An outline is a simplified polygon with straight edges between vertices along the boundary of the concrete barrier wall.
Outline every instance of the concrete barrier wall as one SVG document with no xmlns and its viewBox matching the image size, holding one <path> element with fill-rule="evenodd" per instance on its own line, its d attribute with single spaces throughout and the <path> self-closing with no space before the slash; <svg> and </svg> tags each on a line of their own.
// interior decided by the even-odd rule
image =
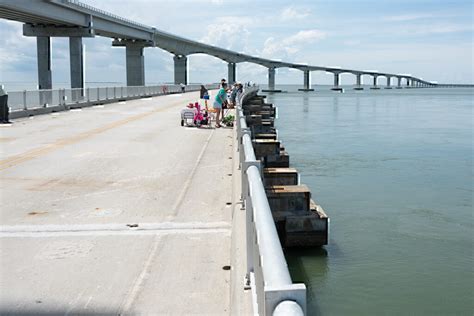
<svg viewBox="0 0 474 316">
<path fill-rule="evenodd" d="M 158 85 L 156 86 L 112 87 L 104 87 L 77 89 L 62 89 L 22 91 L 13 91 L 8 93 L 9 98 L 8 103 L 10 110 L 10 118 L 12 119 L 37 115 L 102 104 L 114 103 L 116 102 L 169 94 L 182 93 L 180 85 Z M 185 86 L 185 92 L 200 90 L 200 84 L 194 84 Z M 206 84 L 206 89 L 213 89 L 218 87 L 218 84 Z"/>
</svg>

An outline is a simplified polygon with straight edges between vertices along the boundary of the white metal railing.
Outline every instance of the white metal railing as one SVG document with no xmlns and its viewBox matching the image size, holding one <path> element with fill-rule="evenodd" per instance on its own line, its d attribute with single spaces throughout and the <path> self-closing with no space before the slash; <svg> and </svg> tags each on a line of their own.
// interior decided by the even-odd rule
<svg viewBox="0 0 474 316">
<path fill-rule="evenodd" d="M 255 153 L 252 145 L 251 132 L 248 128 L 243 113 L 242 106 L 248 98 L 256 95 L 259 87 L 249 88 L 239 97 L 236 115 L 236 122 L 242 181 L 242 197 L 246 211 L 247 271 L 247 281 L 256 297 L 257 306 L 253 309 L 260 315 L 304 315 L 306 310 L 306 288 L 304 284 L 293 284 L 291 279 L 270 208 L 262 180 L 260 161 L 256 160 Z"/>
<path fill-rule="evenodd" d="M 109 18 L 110 19 L 115 19 L 123 23 L 126 23 L 133 26 L 137 26 L 151 32 L 153 32 L 153 28 L 149 26 L 127 19 L 111 13 L 91 6 L 77 0 L 63 0 L 63 3 L 68 4 L 72 4 L 102 15 Z"/>
<path fill-rule="evenodd" d="M 8 92 L 8 104 L 10 108 L 10 112 L 23 111 L 40 108 L 59 106 L 66 106 L 105 102 L 112 102 L 124 99 L 136 98 L 161 95 L 173 93 L 180 93 L 181 89 L 180 85 L 156 85 L 154 86 L 127 86 L 105 87 L 76 88 L 72 89 L 55 89 L 33 90 L 14 91 Z M 185 91 L 198 91 L 200 87 L 199 83 L 185 86 Z M 216 88 L 218 84 L 207 84 L 205 88 Z"/>
</svg>

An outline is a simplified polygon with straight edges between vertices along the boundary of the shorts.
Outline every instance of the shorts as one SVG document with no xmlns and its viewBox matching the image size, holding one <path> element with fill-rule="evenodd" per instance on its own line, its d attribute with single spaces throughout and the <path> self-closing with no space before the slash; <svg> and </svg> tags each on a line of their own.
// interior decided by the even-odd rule
<svg viewBox="0 0 474 316">
<path fill-rule="evenodd" d="M 213 106 L 214 108 L 218 109 L 222 109 L 222 103 L 221 105 L 218 101 L 214 101 Z"/>
</svg>

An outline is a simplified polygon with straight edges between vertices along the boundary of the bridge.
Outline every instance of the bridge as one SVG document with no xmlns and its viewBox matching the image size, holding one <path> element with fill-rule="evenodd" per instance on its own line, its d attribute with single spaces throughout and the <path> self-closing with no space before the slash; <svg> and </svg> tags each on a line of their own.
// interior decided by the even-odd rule
<svg viewBox="0 0 474 316">
<path fill-rule="evenodd" d="M 362 76 L 369 76 L 374 80 L 371 89 L 379 89 L 378 78 L 383 76 L 386 80 L 385 88 L 392 89 L 392 82 L 396 81 L 395 88 L 410 87 L 430 87 L 443 86 L 408 74 L 398 74 L 331 67 L 291 63 L 262 58 L 240 53 L 201 43 L 162 31 L 106 12 L 74 0 L 0 0 L 0 18 L 23 22 L 23 36 L 36 37 L 37 45 L 38 80 L 39 89 L 52 89 L 51 52 L 51 37 L 69 37 L 71 88 L 84 88 L 84 62 L 82 44 L 82 38 L 100 36 L 112 38 L 112 47 L 125 47 L 126 61 L 126 76 L 127 86 L 145 86 L 144 56 L 143 51 L 146 47 L 158 47 L 174 55 L 174 84 L 188 84 L 188 69 L 187 56 L 200 53 L 214 56 L 226 62 L 228 66 L 228 82 L 232 83 L 236 81 L 236 64 L 244 62 L 254 63 L 268 68 L 268 91 L 275 91 L 276 69 L 285 67 L 299 70 L 303 72 L 303 86 L 302 91 L 311 91 L 311 71 L 321 71 L 334 74 L 334 81 L 333 90 L 340 90 L 340 75 L 344 73 L 354 74 L 355 78 L 355 89 L 362 90 Z"/>
</svg>

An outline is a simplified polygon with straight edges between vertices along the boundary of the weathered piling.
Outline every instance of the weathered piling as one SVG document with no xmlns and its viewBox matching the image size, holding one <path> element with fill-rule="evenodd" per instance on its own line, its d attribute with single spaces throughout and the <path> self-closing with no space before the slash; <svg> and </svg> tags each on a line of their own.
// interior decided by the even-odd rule
<svg viewBox="0 0 474 316">
<path fill-rule="evenodd" d="M 275 119 L 277 111 L 273 104 L 265 103 L 265 97 L 257 95 L 247 100 L 242 106 L 243 111 L 247 125 L 251 132 L 252 142 L 256 158 L 261 161 L 263 168 L 263 181 L 269 203 L 281 242 L 284 247 L 306 247 L 326 245 L 328 241 L 328 231 L 329 219 L 322 208 L 311 199 L 311 193 L 308 187 L 299 183 L 299 178 L 297 170 L 290 167 L 290 157 L 278 137 L 278 133 L 274 126 Z"/>
</svg>

